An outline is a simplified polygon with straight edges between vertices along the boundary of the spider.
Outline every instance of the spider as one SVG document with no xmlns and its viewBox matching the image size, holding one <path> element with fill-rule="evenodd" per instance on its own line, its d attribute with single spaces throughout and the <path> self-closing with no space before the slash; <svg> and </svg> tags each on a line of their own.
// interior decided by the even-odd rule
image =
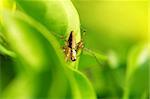
<svg viewBox="0 0 150 99">
<path fill-rule="evenodd" d="M 77 57 L 77 55 L 78 51 L 84 47 L 83 45 L 83 41 L 81 40 L 80 42 L 76 43 L 75 35 L 74 31 L 71 31 L 68 39 L 66 42 L 64 47 L 63 47 L 66 58 L 65 57 L 66 62 L 67 60 L 76 61 Z"/>
<path fill-rule="evenodd" d="M 65 56 L 65 61 L 67 61 L 71 60 L 73 62 L 77 60 L 77 56 L 78 52 L 82 49 L 87 52 L 89 53 L 96 58 L 96 62 L 97 60 L 99 64 L 99 62 L 94 52 L 89 49 L 84 47 L 83 40 L 84 39 L 80 39 L 82 40 L 77 43 L 76 44 L 75 33 L 74 31 L 71 31 L 67 40 L 63 37 L 65 36 L 62 36 L 55 34 L 56 35 L 60 38 L 65 40 L 65 46 L 64 44 L 63 49 Z M 84 30 L 80 32 L 82 32 L 83 33 L 82 36 L 86 34 L 85 33 L 87 31 Z"/>
</svg>

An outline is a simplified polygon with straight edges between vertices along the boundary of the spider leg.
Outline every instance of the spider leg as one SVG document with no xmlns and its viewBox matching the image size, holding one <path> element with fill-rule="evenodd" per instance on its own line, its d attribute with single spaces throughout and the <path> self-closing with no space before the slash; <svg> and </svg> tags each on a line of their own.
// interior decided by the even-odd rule
<svg viewBox="0 0 150 99">
<path fill-rule="evenodd" d="M 76 47 L 76 51 L 78 54 L 78 51 L 84 48 L 84 45 L 82 39 L 81 41 L 77 43 Z"/>
<path fill-rule="evenodd" d="M 53 34 L 57 37 L 65 41 L 66 41 L 66 36 L 58 34 L 54 32 L 51 33 Z"/>
<path fill-rule="evenodd" d="M 95 52 L 87 48 L 82 49 L 84 50 L 84 54 L 85 52 L 86 54 L 94 57 L 97 62 L 100 66 L 102 65 L 107 61 L 107 57 L 98 53 Z M 102 59 L 103 61 L 101 61 Z M 104 60 L 105 62 L 103 62 Z"/>
</svg>

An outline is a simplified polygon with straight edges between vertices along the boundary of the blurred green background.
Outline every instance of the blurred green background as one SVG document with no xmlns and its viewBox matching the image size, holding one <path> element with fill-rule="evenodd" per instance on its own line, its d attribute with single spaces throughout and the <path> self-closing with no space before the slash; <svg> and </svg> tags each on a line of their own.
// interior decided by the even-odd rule
<svg viewBox="0 0 150 99">
<path fill-rule="evenodd" d="M 108 55 L 109 63 L 100 65 L 95 63 L 96 61 L 91 57 L 86 56 L 82 56 L 80 63 L 79 69 L 87 75 L 91 81 L 96 91 L 99 98 L 101 97 L 106 98 L 124 97 L 133 99 L 142 98 L 144 99 L 149 96 L 148 91 L 149 87 L 148 86 L 148 76 L 149 56 L 148 41 L 149 37 L 148 32 L 148 0 L 72 0 L 79 14 L 80 18 L 81 24 L 86 30 L 86 34 L 83 38 L 85 42 L 85 46 L 90 49 L 106 55 Z M 141 59 L 144 61 L 140 63 Z M 133 73 L 129 74 L 131 70 Z M 128 74 L 130 77 L 128 78 Z"/>
<path fill-rule="evenodd" d="M 148 99 L 150 94 L 149 91 L 149 84 L 150 44 L 148 30 L 148 0 L 72 0 L 73 6 L 69 0 L 56 0 L 56 3 L 50 0 L 46 1 L 46 0 L 27 2 L 19 0 L 7 0 L 6 7 L 9 9 L 14 10 L 10 13 L 15 12 L 14 9 L 21 11 L 21 12 L 11 15 L 7 14 L 8 19 L 2 20 L 1 21 L 7 24 L 1 27 L 0 58 L 1 73 L 0 86 L 0 92 L 3 99 L 13 97 L 16 99 L 24 98 L 25 99 L 33 98 L 37 99 L 43 98 L 56 99 L 95 99 L 95 95 L 99 99 Z M 71 29 L 73 29 L 77 32 L 76 37 L 79 42 L 80 38 L 80 35 L 84 42 L 85 48 L 90 50 L 90 52 L 83 49 L 76 63 L 71 62 L 67 63 L 62 60 L 63 56 L 59 50 L 64 42 L 50 32 L 55 32 L 66 37 Z M 11 26 L 20 32 L 16 32 L 24 39 L 18 39 L 19 36 L 14 36 L 11 30 Z M 66 66 L 77 66 L 78 70 L 71 69 L 66 68 Z M 86 31 L 85 35 L 80 34 L 80 29 Z M 35 22 L 29 18 L 25 17 L 26 14 L 38 22 Z M 19 46 L 18 40 L 22 43 Z M 45 31 L 52 34 L 50 36 Z M 13 58 L 16 54 L 18 58 Z M 5 36 L 3 32 L 6 32 L 6 38 Z M 29 52 L 28 55 L 24 52 Z M 79 13 L 79 19 L 77 18 Z"/>
</svg>

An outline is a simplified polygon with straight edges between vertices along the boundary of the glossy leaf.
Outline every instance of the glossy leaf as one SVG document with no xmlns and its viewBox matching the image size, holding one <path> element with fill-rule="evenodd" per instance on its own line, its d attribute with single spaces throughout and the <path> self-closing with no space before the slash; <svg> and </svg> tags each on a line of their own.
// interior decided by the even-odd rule
<svg viewBox="0 0 150 99">
<path fill-rule="evenodd" d="M 17 60 L 18 64 L 16 64 L 16 68 L 18 68 L 19 72 L 17 77 L 15 78 L 4 92 L 3 97 L 7 98 L 14 97 L 19 99 L 22 98 L 29 98 L 44 97 L 49 96 L 49 98 L 62 98 L 67 96 L 71 97 L 75 99 L 81 99 L 85 97 L 89 97 L 90 95 L 91 99 L 95 98 L 94 92 L 90 86 L 90 85 L 88 81 L 83 75 L 79 74 L 70 69 L 66 70 L 63 68 L 68 68 L 67 64 L 64 61 L 64 57 L 60 47 L 59 43 L 49 30 L 46 28 L 40 23 L 36 21 L 30 17 L 21 12 L 17 11 L 13 14 L 8 11 L 4 11 L 6 12 L 3 12 L 3 20 L 4 24 L 3 26 L 6 31 L 5 34 L 8 41 L 17 56 Z M 84 88 L 88 88 L 88 91 L 84 92 Z M 81 86 L 83 82 L 85 87 L 81 87 Z M 81 95 L 80 95 L 76 93 L 82 92 Z M 72 91 L 69 93 L 70 89 Z M 78 75 L 77 77 L 74 75 Z M 77 79 L 80 78 L 80 80 Z M 82 80 L 82 82 L 79 81 Z M 27 85 L 30 84 L 30 86 Z"/>
</svg>

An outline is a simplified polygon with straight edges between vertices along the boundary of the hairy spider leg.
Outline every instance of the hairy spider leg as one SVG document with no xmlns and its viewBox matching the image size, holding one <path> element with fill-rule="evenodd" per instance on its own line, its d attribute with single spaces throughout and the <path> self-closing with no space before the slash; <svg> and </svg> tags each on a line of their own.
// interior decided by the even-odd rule
<svg viewBox="0 0 150 99">
<path fill-rule="evenodd" d="M 82 36 L 80 37 L 82 37 L 81 41 L 77 43 L 76 51 L 78 52 L 79 50 L 83 49 L 83 51 L 85 51 L 91 54 L 95 59 L 99 65 L 103 65 L 102 64 L 99 60 L 95 54 L 91 49 L 84 47 L 84 43 L 83 40 L 86 34 L 86 29 L 82 26 L 81 25 L 81 30 Z M 76 56 L 79 57 L 79 56 L 80 55 Z"/>
</svg>

